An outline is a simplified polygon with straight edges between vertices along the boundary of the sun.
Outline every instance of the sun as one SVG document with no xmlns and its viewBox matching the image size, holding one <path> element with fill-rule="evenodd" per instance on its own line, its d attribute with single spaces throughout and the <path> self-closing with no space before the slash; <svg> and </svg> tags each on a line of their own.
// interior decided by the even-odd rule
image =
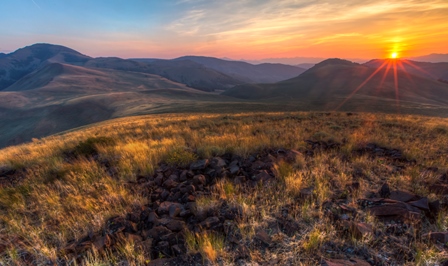
<svg viewBox="0 0 448 266">
<path fill-rule="evenodd" d="M 393 52 L 392 54 L 391 52 L 390 58 L 394 59 L 398 58 L 398 53 L 397 52 Z"/>
</svg>

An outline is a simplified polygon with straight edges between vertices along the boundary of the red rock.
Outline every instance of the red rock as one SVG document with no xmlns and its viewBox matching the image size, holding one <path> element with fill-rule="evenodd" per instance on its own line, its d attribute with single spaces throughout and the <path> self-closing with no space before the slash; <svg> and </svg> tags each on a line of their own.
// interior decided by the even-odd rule
<svg viewBox="0 0 448 266">
<path fill-rule="evenodd" d="M 397 190 L 395 191 L 391 191 L 389 198 L 393 200 L 401 201 L 403 202 L 407 202 L 413 200 L 417 200 L 418 198 L 417 196 L 408 192 L 404 191 Z"/>
<path fill-rule="evenodd" d="M 373 229 L 372 225 L 365 223 L 353 223 L 351 229 L 353 234 L 356 238 L 360 238 L 373 234 Z"/>
<path fill-rule="evenodd" d="M 428 199 L 426 197 L 419 200 L 415 201 L 413 201 L 409 202 L 409 204 L 420 209 L 425 211 L 429 211 L 430 210 L 429 203 Z"/>
</svg>

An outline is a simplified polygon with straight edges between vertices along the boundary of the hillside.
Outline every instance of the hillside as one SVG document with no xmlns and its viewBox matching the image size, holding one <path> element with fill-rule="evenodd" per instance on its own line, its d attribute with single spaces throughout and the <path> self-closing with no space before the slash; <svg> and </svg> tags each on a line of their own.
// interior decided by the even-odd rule
<svg viewBox="0 0 448 266">
<path fill-rule="evenodd" d="M 5 89 L 23 77 L 49 62 L 54 62 L 74 64 L 82 64 L 91 58 L 69 48 L 63 46 L 47 44 L 35 44 L 20 49 L 1 58 L 0 59 L 0 91 Z"/>
<path fill-rule="evenodd" d="M 440 106 L 446 108 L 448 103 L 448 88 L 447 84 L 404 72 L 397 67 L 397 80 L 395 78 L 392 66 L 387 73 L 387 66 L 380 70 L 339 59 L 330 59 L 317 64 L 296 78 L 273 84 L 260 84 L 254 85 L 248 84 L 234 87 L 222 94 L 244 99 L 300 100 L 306 102 L 319 101 L 319 104 L 331 109 L 346 101 L 355 105 L 359 102 L 356 111 L 378 109 L 379 104 L 393 106 L 399 101 L 404 107 L 408 104 Z M 396 91 L 395 84 L 398 86 Z"/>
<path fill-rule="evenodd" d="M 448 80 L 448 62 L 433 63 L 425 62 L 421 62 L 406 60 L 401 60 L 399 65 L 399 69 L 412 74 L 425 77 L 431 79 L 439 79 Z M 371 60 L 363 65 L 376 68 L 380 66 L 384 63 L 384 60 Z"/>
<path fill-rule="evenodd" d="M 448 220 L 448 180 L 447 119 L 399 115 L 340 113 L 290 112 L 284 113 L 206 114 L 173 114 L 120 118 L 0 151 L 0 265 L 51 265 L 56 264 L 103 265 L 111 263 L 119 265 L 264 265 L 443 265 L 447 262 L 446 251 Z"/>
<path fill-rule="evenodd" d="M 27 75 L 4 91 L 0 91 L 0 106 L 3 110 L 0 114 L 0 147 L 29 141 L 33 138 L 45 136 L 69 129 L 112 118 L 139 114 L 159 112 L 187 108 L 193 108 L 218 102 L 224 104 L 238 101 L 214 94 L 208 94 L 158 76 L 149 74 L 105 69 L 94 69 L 64 64 L 51 63 Z"/>
</svg>

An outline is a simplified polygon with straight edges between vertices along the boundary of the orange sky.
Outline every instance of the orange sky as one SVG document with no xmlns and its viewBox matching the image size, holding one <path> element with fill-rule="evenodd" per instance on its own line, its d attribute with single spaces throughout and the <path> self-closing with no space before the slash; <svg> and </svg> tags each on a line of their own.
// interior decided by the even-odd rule
<svg viewBox="0 0 448 266">
<path fill-rule="evenodd" d="M 35 5 L 24 1 L 13 1 L 15 6 L 2 6 L 9 1 L 0 2 L 0 9 L 6 8 L 16 15 L 28 8 L 31 15 L 24 15 L 29 19 L 21 22 L 14 16 L 0 18 L 1 25 L 11 25 L 0 30 L 2 40 L 0 51 L 10 51 L 35 42 L 45 42 L 65 45 L 92 56 L 149 57 L 172 58 L 184 55 L 201 55 L 239 59 L 256 59 L 280 57 L 303 57 L 380 58 L 387 57 L 393 52 L 398 52 L 401 57 L 415 56 L 433 53 L 448 53 L 448 0 L 416 0 L 376 1 L 343 0 L 333 1 L 286 0 L 176 0 L 125 3 L 117 0 L 103 1 L 90 1 L 84 0 L 59 2 L 59 6 L 51 5 L 50 1 L 34 0 Z"/>
</svg>

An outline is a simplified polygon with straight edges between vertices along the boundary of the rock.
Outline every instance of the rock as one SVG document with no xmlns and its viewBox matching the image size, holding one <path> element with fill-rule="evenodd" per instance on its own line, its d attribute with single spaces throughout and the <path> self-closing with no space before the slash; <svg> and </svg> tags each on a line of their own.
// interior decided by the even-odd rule
<svg viewBox="0 0 448 266">
<path fill-rule="evenodd" d="M 406 202 L 414 200 L 418 200 L 418 197 L 415 195 L 405 191 L 395 190 L 397 191 L 391 191 L 389 197 L 390 199 L 399 201 Z"/>
<path fill-rule="evenodd" d="M 163 258 L 157 258 L 159 259 L 151 260 L 148 265 L 149 266 L 165 266 L 172 265 L 173 259 Z"/>
<path fill-rule="evenodd" d="M 387 183 L 384 183 L 380 189 L 379 192 L 378 192 L 381 197 L 386 198 L 391 194 L 389 186 Z"/>
<path fill-rule="evenodd" d="M 182 204 L 178 203 L 171 202 L 165 201 L 161 203 L 157 210 L 157 213 L 160 215 L 165 214 L 169 214 L 171 208 L 171 210 L 178 208 L 181 208 L 179 209 L 183 210 L 183 208 Z"/>
<path fill-rule="evenodd" d="M 227 165 L 227 164 L 224 159 L 223 159 L 219 157 L 216 157 L 212 159 L 212 164 L 213 162 L 214 166 L 222 168 L 222 167 L 226 167 Z"/>
<path fill-rule="evenodd" d="M 409 204 L 420 209 L 424 211 L 430 211 L 429 202 L 427 198 L 426 197 L 424 198 L 419 199 L 421 200 L 413 201 L 409 202 Z"/>
<path fill-rule="evenodd" d="M 163 188 L 164 187 L 169 190 L 177 186 L 178 184 L 177 182 L 171 179 L 167 179 L 163 184 Z"/>
<path fill-rule="evenodd" d="M 370 266 L 370 263 L 366 262 L 366 261 L 354 258 L 353 259 L 347 260 L 340 259 L 324 260 L 321 265 L 324 266 Z"/>
<path fill-rule="evenodd" d="M 197 175 L 193 177 L 193 183 L 196 185 L 205 185 L 206 183 L 206 177 L 203 175 Z"/>
<path fill-rule="evenodd" d="M 351 230 L 355 238 L 360 239 L 369 235 L 372 235 L 373 233 L 373 229 L 372 225 L 364 223 L 355 223 L 353 222 L 351 226 Z"/>
<path fill-rule="evenodd" d="M 420 220 L 420 210 L 408 204 L 400 202 L 396 202 L 394 203 L 386 203 L 382 205 L 372 206 L 369 210 L 372 214 L 382 218 L 392 218 L 392 219 L 396 218 L 403 221 L 406 220 Z"/>
<path fill-rule="evenodd" d="M 184 194 L 186 193 L 190 194 L 195 192 L 195 187 L 192 185 L 188 185 L 186 186 L 181 188 L 180 191 L 180 192 Z"/>
<path fill-rule="evenodd" d="M 253 164 L 252 162 L 251 168 L 255 170 L 259 170 L 264 168 L 265 167 L 265 163 L 259 160 L 255 161 Z"/>
<path fill-rule="evenodd" d="M 203 222 L 200 223 L 201 227 L 208 229 L 214 229 L 220 227 L 222 225 L 219 219 L 220 218 L 213 216 L 215 217 L 210 217 L 206 218 Z"/>
<path fill-rule="evenodd" d="M 163 226 L 157 226 L 155 227 L 154 227 L 146 233 L 146 236 L 150 238 L 152 238 L 156 240 L 160 240 L 160 238 L 164 236 L 173 233 L 169 229 Z"/>
<path fill-rule="evenodd" d="M 174 245 L 171 247 L 172 251 L 172 252 L 174 256 L 178 256 L 183 254 L 186 253 L 186 250 L 184 246 L 182 245 Z"/>
<path fill-rule="evenodd" d="M 179 204 L 172 204 L 169 208 L 169 215 L 172 219 L 173 218 L 179 215 L 183 209 L 182 207 L 181 209 L 182 205 L 179 206 Z"/>
<path fill-rule="evenodd" d="M 257 241 L 261 244 L 266 247 L 271 247 L 272 245 L 272 240 L 270 236 L 263 230 L 261 230 L 257 232 L 254 238 Z"/>
<path fill-rule="evenodd" d="M 261 172 L 257 174 L 254 178 L 254 180 L 258 182 L 264 182 L 262 183 L 270 182 L 268 181 L 272 178 L 271 177 L 267 172 L 268 171 L 262 170 Z"/>
<path fill-rule="evenodd" d="M 202 159 L 204 160 L 199 160 L 195 162 L 190 165 L 190 170 L 202 170 L 206 168 L 209 162 L 208 159 Z"/>
<path fill-rule="evenodd" d="M 448 244 L 448 232 L 433 232 L 426 234 L 422 235 L 423 240 L 424 239 L 428 239 L 433 242 L 436 243 L 440 243 L 446 245 Z"/>
<path fill-rule="evenodd" d="M 230 167 L 229 170 L 232 175 L 234 175 L 238 174 L 239 170 L 240 172 L 240 167 L 238 165 L 234 165 Z"/>
<path fill-rule="evenodd" d="M 167 257 L 170 257 L 171 255 L 171 250 L 170 245 L 168 241 L 160 241 L 155 248 L 155 250 Z"/>
<path fill-rule="evenodd" d="M 241 185 L 245 183 L 246 181 L 246 177 L 244 176 L 238 176 L 234 178 L 234 183 L 238 185 Z"/>
<path fill-rule="evenodd" d="M 170 220 L 166 225 L 167 228 L 172 231 L 177 232 L 181 231 L 185 226 L 185 222 L 178 220 Z"/>
</svg>

